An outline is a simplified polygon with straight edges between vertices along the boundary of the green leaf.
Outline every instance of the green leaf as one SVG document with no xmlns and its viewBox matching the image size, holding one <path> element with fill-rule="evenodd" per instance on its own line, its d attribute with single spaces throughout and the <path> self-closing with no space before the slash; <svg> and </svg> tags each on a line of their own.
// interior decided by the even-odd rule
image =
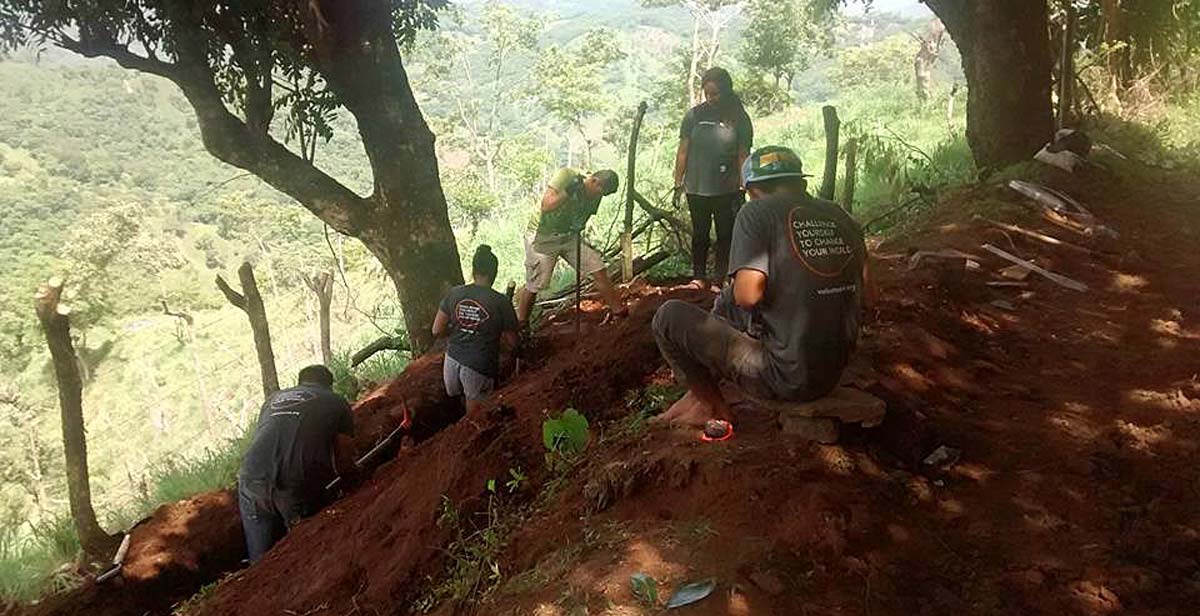
<svg viewBox="0 0 1200 616">
<path fill-rule="evenodd" d="M 560 417 L 548 419 L 543 423 L 543 444 L 548 451 L 563 454 L 578 454 L 585 450 L 588 442 L 588 420 L 574 409 L 567 409 Z"/>
<path fill-rule="evenodd" d="M 656 605 L 658 602 L 658 595 L 657 582 L 650 576 L 641 572 L 631 575 L 631 588 L 632 592 L 637 599 L 648 605 Z"/>
</svg>

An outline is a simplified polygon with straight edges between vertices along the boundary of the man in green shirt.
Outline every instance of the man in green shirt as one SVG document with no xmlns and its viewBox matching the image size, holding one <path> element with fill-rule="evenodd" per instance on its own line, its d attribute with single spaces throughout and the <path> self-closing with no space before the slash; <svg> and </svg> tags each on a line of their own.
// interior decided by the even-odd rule
<svg viewBox="0 0 1200 616">
<path fill-rule="evenodd" d="M 616 316 L 627 313 L 607 273 L 606 267 L 599 252 L 585 242 L 577 244 L 577 235 L 582 232 L 589 218 L 597 211 L 602 198 L 617 191 L 619 181 L 616 173 L 610 170 L 602 170 L 586 176 L 574 169 L 565 168 L 559 170 L 551 180 L 541 200 L 534 237 L 526 243 L 526 258 L 527 282 L 518 295 L 518 321 L 524 326 L 528 321 L 536 294 L 548 286 L 559 257 L 565 260 L 583 274 L 591 274 L 601 295 Z"/>
</svg>

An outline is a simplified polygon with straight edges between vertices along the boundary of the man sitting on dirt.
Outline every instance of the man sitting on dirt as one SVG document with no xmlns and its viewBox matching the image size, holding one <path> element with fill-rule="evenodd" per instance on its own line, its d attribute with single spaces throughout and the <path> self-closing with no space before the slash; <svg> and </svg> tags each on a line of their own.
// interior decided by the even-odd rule
<svg viewBox="0 0 1200 616">
<path fill-rule="evenodd" d="M 334 456 L 338 467 L 344 471 L 351 470 L 353 422 L 350 408 L 346 401 L 332 391 L 333 375 L 324 365 L 313 365 L 300 370 L 297 387 L 273 393 L 262 407 L 254 438 L 246 454 L 238 475 L 239 506 L 250 562 L 257 562 L 287 531 L 304 517 L 315 513 L 325 502 L 324 486 L 336 476 Z"/>
<path fill-rule="evenodd" d="M 499 374 L 501 346 L 511 351 L 517 344 L 517 318 L 510 299 L 492 289 L 498 272 L 498 260 L 488 245 L 480 245 L 473 259 L 473 283 L 456 287 L 443 298 L 432 328 L 435 338 L 449 333 L 450 339 L 444 362 L 444 384 L 448 397 L 464 397 L 467 413 L 480 411 L 494 387 Z"/>
<path fill-rule="evenodd" d="M 740 210 L 734 226 L 729 274 L 734 280 L 716 300 L 712 314 L 684 301 L 670 300 L 657 311 L 653 323 L 657 344 L 676 375 L 689 389 L 686 395 L 657 419 L 661 422 L 705 427 L 704 439 L 722 440 L 733 436 L 733 413 L 719 390 L 719 381 L 726 378 L 752 397 L 805 402 L 825 396 L 836 386 L 857 342 L 868 258 L 860 227 L 838 205 L 809 196 L 800 159 L 788 148 L 773 146 L 758 150 L 748 158 L 741 173 L 751 201 Z"/>
<path fill-rule="evenodd" d="M 536 294 L 549 286 L 558 259 L 562 258 L 572 265 L 580 274 L 592 274 L 598 290 L 615 316 L 627 313 L 608 275 L 606 267 L 599 252 L 585 242 L 576 243 L 589 218 L 596 213 L 602 198 L 617 191 L 619 180 L 617 174 L 610 170 L 602 170 L 586 176 L 573 169 L 565 168 L 558 171 L 549 183 L 541 200 L 535 234 L 532 241 L 526 241 L 526 257 L 527 283 L 518 294 L 518 319 L 523 329 L 528 322 Z"/>
</svg>

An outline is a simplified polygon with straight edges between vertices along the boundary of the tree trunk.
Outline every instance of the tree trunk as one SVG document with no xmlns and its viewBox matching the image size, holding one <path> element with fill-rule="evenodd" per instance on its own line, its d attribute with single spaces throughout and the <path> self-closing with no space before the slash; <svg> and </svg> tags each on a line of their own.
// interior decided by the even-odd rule
<svg viewBox="0 0 1200 616">
<path fill-rule="evenodd" d="M 697 81 L 701 50 L 700 47 L 700 14 L 693 14 L 693 21 L 692 48 L 687 84 L 689 103 L 689 108 L 693 107 L 700 102 L 700 95 Z"/>
<path fill-rule="evenodd" d="M 1053 57 L 1048 34 L 1048 13 L 1046 0 L 1009 0 L 1002 2 L 979 0 L 927 0 L 927 4 L 942 21 L 960 50 L 968 88 L 967 137 L 977 165 L 983 168 L 1000 167 L 1030 159 L 1053 135 L 1054 119 L 1050 94 Z"/>
<path fill-rule="evenodd" d="M 331 86 L 357 120 L 359 133 L 374 174 L 375 192 L 367 204 L 373 220 L 356 234 L 386 268 L 397 289 L 409 335 L 415 347 L 422 351 L 432 345 L 431 325 L 443 295 L 452 287 L 463 283 L 461 264 L 440 181 L 433 135 L 419 109 L 407 78 L 391 26 L 389 3 L 341 2 L 327 4 L 326 18 L 333 24 L 338 36 L 325 38 L 317 50 L 317 61 Z"/>
<path fill-rule="evenodd" d="M 1074 57 L 1077 23 L 1077 13 L 1073 3 L 1067 3 L 1062 45 L 1059 66 L 1059 92 L 1058 111 L 1056 119 L 1056 130 L 1065 128 L 1073 123 L 1072 113 L 1074 97 L 1075 69 Z"/>
<path fill-rule="evenodd" d="M 329 272 L 322 272 L 311 277 L 305 277 L 306 283 L 317 297 L 319 304 L 319 319 L 320 345 L 323 364 L 327 366 L 332 366 L 333 356 L 331 345 L 331 310 L 333 286 L 333 274 Z"/>
<path fill-rule="evenodd" d="M 70 335 L 69 306 L 60 303 L 63 287 L 62 280 L 54 278 L 40 288 L 36 296 L 36 311 L 47 341 L 58 385 L 70 512 L 82 547 L 90 557 L 98 559 L 109 556 L 118 543 L 117 538 L 105 532 L 99 524 L 91 500 L 86 439 L 82 405 L 82 379 L 79 372 L 76 352 Z"/>
<path fill-rule="evenodd" d="M 264 399 L 280 389 L 274 358 L 268 322 L 264 304 L 256 283 L 252 267 L 247 261 L 239 269 L 239 278 L 243 291 L 239 293 L 233 290 L 221 276 L 217 275 L 216 284 L 231 304 L 242 310 L 247 314 L 251 327 L 262 378 Z"/>
</svg>

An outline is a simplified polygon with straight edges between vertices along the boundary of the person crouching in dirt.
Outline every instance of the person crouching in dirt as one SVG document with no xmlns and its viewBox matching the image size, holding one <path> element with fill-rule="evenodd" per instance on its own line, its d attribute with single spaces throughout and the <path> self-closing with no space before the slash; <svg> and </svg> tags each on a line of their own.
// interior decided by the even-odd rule
<svg viewBox="0 0 1200 616">
<path fill-rule="evenodd" d="M 518 330 L 517 319 L 510 299 L 492 289 L 498 273 L 498 260 L 488 245 L 480 245 L 474 256 L 472 265 L 473 283 L 453 288 L 443 299 L 432 327 L 433 336 L 440 337 L 449 333 L 450 339 L 444 362 L 444 384 L 448 397 L 464 397 L 467 413 L 479 410 L 493 390 L 499 374 L 501 349 L 513 350 L 517 343 Z"/>
<path fill-rule="evenodd" d="M 549 183 L 541 200 L 534 237 L 526 243 L 526 285 L 519 291 L 517 315 L 522 328 L 526 326 L 537 294 L 548 286 L 559 257 L 564 259 L 582 274 L 591 274 L 598 290 L 614 315 L 620 316 L 628 313 L 608 275 L 606 267 L 599 252 L 585 242 L 579 242 L 578 234 L 582 233 L 589 218 L 597 211 L 602 198 L 617 191 L 619 180 L 617 174 L 610 170 L 602 170 L 586 176 L 573 169 L 565 168 L 558 171 Z"/>
<path fill-rule="evenodd" d="M 238 473 L 238 501 L 250 563 L 256 562 L 302 518 L 317 512 L 326 500 L 324 486 L 337 476 L 337 469 L 350 470 L 353 466 L 353 422 L 350 407 L 345 400 L 332 391 L 333 375 L 324 365 L 313 365 L 300 370 L 297 387 L 279 391 L 269 396 L 261 410 L 255 434 Z"/>
<path fill-rule="evenodd" d="M 678 299 L 664 303 L 654 317 L 653 328 L 660 351 L 689 392 L 655 421 L 679 425 L 704 426 L 703 439 L 720 440 L 733 436 L 733 412 L 719 390 L 720 379 L 730 381 L 752 397 L 805 402 L 825 396 L 835 387 L 857 344 L 863 302 L 867 255 L 862 232 L 856 223 L 835 204 L 809 196 L 800 159 L 788 148 L 773 146 L 757 150 L 747 160 L 741 173 L 752 201 L 741 208 L 734 225 L 729 273 L 733 281 L 715 301 L 712 313 Z"/>
</svg>

